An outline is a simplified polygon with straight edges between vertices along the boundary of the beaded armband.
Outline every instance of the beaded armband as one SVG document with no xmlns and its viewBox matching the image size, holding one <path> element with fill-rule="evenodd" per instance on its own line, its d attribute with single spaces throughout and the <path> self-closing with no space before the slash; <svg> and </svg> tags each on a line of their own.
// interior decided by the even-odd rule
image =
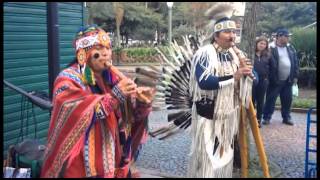
<svg viewBox="0 0 320 180">
<path fill-rule="evenodd" d="M 123 103 L 125 102 L 125 97 L 117 85 L 116 85 L 112 88 L 112 92 L 122 104 Z"/>
</svg>

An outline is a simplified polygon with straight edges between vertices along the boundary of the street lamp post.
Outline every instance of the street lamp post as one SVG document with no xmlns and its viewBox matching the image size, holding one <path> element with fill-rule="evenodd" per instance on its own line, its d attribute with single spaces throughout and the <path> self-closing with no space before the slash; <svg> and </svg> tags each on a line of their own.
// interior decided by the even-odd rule
<svg viewBox="0 0 320 180">
<path fill-rule="evenodd" d="M 170 44 L 172 41 L 172 10 L 173 2 L 167 2 L 167 5 L 169 9 L 169 27 L 168 32 L 169 30 L 169 35 L 167 36 L 169 36 L 168 40 L 169 42 L 169 46 L 172 44 Z"/>
</svg>

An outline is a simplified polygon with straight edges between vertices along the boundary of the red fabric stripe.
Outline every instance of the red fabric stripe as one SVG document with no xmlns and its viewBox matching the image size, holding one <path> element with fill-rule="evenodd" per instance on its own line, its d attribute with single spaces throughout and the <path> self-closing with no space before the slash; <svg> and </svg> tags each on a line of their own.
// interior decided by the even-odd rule
<svg viewBox="0 0 320 180">
<path fill-rule="evenodd" d="M 103 168 L 103 164 L 102 147 L 103 144 L 102 139 L 103 141 L 102 137 L 101 124 L 99 123 L 95 123 L 96 132 L 95 134 L 95 138 L 96 146 L 95 144 L 96 152 L 96 162 L 95 162 L 98 175 L 98 176 L 102 176 L 104 171 Z"/>
<path fill-rule="evenodd" d="M 67 91 L 61 93 L 58 98 L 55 98 L 53 102 L 54 107 L 53 107 L 51 119 L 52 119 L 56 119 L 63 103 L 68 100 L 68 101 L 77 99 L 81 97 L 83 97 L 89 94 L 88 92 L 82 90 L 80 86 L 78 84 L 74 83 L 71 82 L 69 78 L 58 78 L 56 81 L 55 87 L 53 92 L 54 92 L 59 88 L 64 85 L 66 85 L 70 88 L 66 90 Z M 48 134 L 48 137 L 50 137 L 53 130 L 57 122 L 53 120 L 51 120 L 50 123 Z"/>
<path fill-rule="evenodd" d="M 70 134 L 72 130 L 76 130 L 75 128 L 78 121 L 87 111 L 93 110 L 93 105 L 96 104 L 97 100 L 99 100 L 99 96 L 96 96 L 92 95 L 86 97 L 71 114 L 68 118 L 65 124 L 65 125 L 58 136 L 52 151 L 45 163 L 43 169 L 45 170 L 49 170 L 49 168 L 53 166 L 54 159 L 61 149 L 60 147 L 67 141 L 66 137 Z M 67 153 L 67 156 L 62 158 L 64 160 L 67 158 L 69 153 Z M 86 120 L 87 121 L 91 121 L 91 118 Z M 91 122 L 88 122 L 88 126 L 89 124 Z M 79 139 L 82 136 L 80 135 Z"/>
</svg>

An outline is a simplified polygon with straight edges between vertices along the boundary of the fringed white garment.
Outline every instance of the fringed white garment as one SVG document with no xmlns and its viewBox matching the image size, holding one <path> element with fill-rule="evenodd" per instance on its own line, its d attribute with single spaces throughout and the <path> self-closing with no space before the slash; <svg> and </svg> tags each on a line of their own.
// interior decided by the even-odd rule
<svg viewBox="0 0 320 180">
<path fill-rule="evenodd" d="M 252 89 L 253 79 L 247 76 L 246 77 L 242 77 L 240 80 L 240 90 L 239 95 L 240 93 L 241 102 L 242 106 L 243 106 L 247 109 L 249 109 L 249 104 L 251 100 L 252 94 Z"/>
<path fill-rule="evenodd" d="M 235 83 L 233 78 L 225 81 L 219 82 L 219 89 L 207 91 L 199 88 L 195 75 L 195 67 L 198 62 L 206 69 L 200 78 L 200 80 L 208 78 L 209 75 L 221 76 L 230 75 L 225 73 L 221 63 L 217 58 L 217 53 L 213 45 L 209 44 L 198 50 L 195 55 L 192 62 L 190 83 L 189 84 L 191 92 L 193 96 L 192 117 L 191 130 L 192 142 L 190 154 L 190 161 L 188 169 L 188 177 L 197 177 L 201 178 L 208 177 L 232 177 L 233 163 L 233 156 L 234 152 L 233 148 L 234 138 L 238 132 L 239 122 L 239 103 L 234 92 L 234 85 Z M 213 110 L 213 120 L 207 119 L 197 114 L 195 102 L 201 99 L 201 97 L 209 98 L 215 100 L 215 106 Z M 232 74 L 236 71 L 239 66 L 239 59 L 231 48 L 228 50 L 231 52 L 233 59 L 230 64 L 230 68 L 232 69 Z M 219 142 L 217 149 L 213 154 L 216 137 Z M 204 63 L 207 57 L 207 64 Z"/>
</svg>

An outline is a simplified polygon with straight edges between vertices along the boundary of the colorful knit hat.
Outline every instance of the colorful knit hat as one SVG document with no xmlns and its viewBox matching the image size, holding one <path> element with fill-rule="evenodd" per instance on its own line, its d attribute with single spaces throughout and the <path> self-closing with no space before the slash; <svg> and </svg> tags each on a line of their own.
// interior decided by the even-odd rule
<svg viewBox="0 0 320 180">
<path fill-rule="evenodd" d="M 85 28 L 80 28 L 73 43 L 73 45 L 75 49 L 78 62 L 78 64 L 82 66 L 86 63 L 89 58 L 91 48 L 96 45 L 101 45 L 108 48 L 111 48 L 111 41 L 109 35 L 109 33 L 107 33 L 102 29 L 95 25 L 92 25 Z"/>
<path fill-rule="evenodd" d="M 111 48 L 111 41 L 109 35 L 109 33 L 107 33 L 102 29 L 95 25 L 93 25 L 83 28 L 83 27 L 79 30 L 74 41 L 73 40 L 73 45 L 75 49 L 77 59 L 79 66 L 80 72 L 81 72 L 83 76 L 83 80 L 87 83 L 91 85 L 95 85 L 95 81 L 94 74 L 92 70 L 89 66 L 85 65 L 90 57 L 90 52 L 95 45 L 99 45 L 103 46 L 107 48 Z"/>
</svg>

